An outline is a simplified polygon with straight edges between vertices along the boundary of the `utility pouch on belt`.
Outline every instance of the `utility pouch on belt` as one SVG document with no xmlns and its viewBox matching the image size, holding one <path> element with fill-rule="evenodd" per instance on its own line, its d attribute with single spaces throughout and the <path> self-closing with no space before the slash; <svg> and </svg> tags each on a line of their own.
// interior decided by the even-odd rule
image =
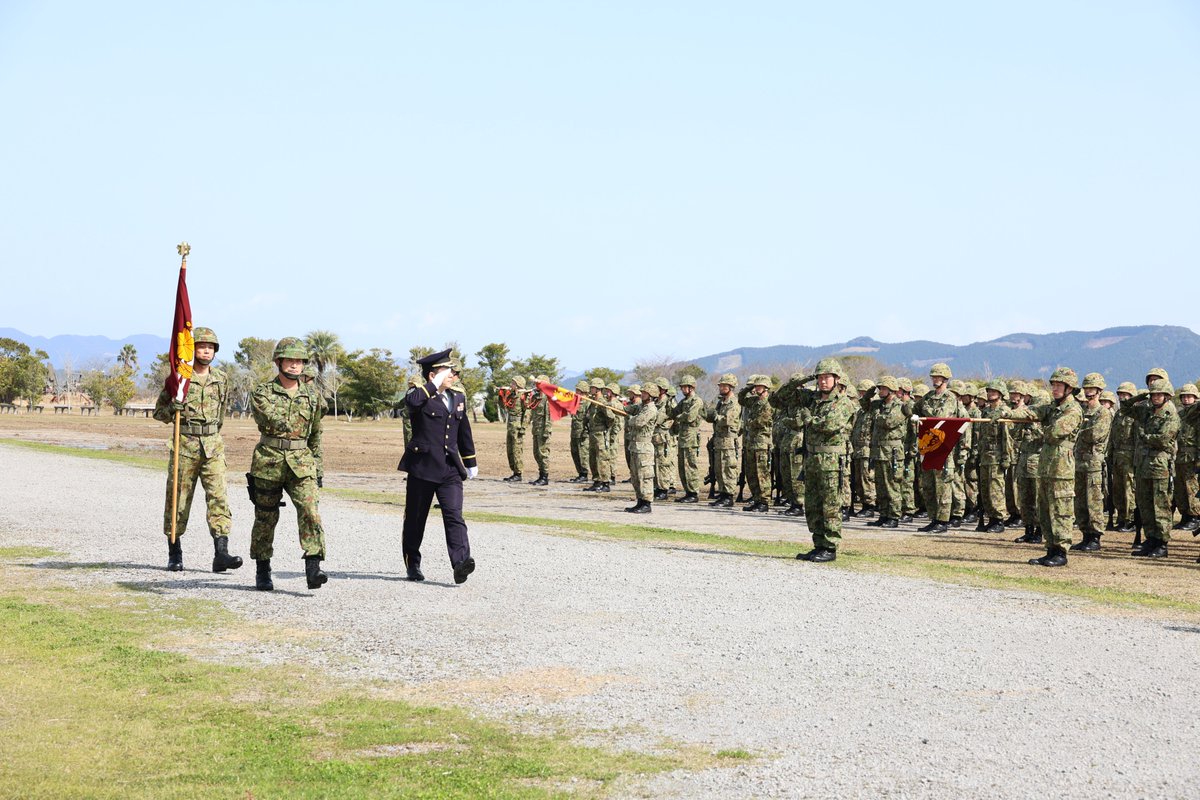
<svg viewBox="0 0 1200 800">
<path fill-rule="evenodd" d="M 275 506 L 270 504 L 262 505 L 259 502 L 255 479 L 252 473 L 246 473 L 247 487 L 250 500 L 255 507 L 267 511 L 271 511 L 286 505 L 283 501 L 279 501 Z"/>
</svg>

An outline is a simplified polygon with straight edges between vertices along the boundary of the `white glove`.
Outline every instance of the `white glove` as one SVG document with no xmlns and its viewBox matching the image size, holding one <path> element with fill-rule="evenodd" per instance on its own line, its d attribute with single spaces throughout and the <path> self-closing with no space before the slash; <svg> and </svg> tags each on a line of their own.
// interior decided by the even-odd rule
<svg viewBox="0 0 1200 800">
<path fill-rule="evenodd" d="M 919 422 L 922 418 L 918 415 L 914 414 L 911 416 L 911 420 L 915 422 Z"/>
<path fill-rule="evenodd" d="M 468 479 L 473 479 L 477 477 L 478 473 L 478 467 L 470 467 L 467 469 L 468 475 Z"/>
<path fill-rule="evenodd" d="M 432 382 L 436 388 L 440 389 L 443 383 L 448 380 L 453 371 L 449 368 L 444 368 L 433 375 Z"/>
</svg>

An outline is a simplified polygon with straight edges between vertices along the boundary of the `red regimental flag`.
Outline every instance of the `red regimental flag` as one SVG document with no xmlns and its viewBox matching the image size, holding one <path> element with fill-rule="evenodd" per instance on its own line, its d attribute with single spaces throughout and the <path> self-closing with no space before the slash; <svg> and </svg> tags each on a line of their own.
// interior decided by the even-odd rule
<svg viewBox="0 0 1200 800">
<path fill-rule="evenodd" d="M 496 390 L 499 401 L 505 408 L 510 409 L 512 408 L 512 403 L 510 397 L 512 390 L 508 387 L 500 387 Z"/>
<path fill-rule="evenodd" d="M 922 464 L 924 470 L 938 470 L 944 468 L 946 460 L 970 423 L 969 419 L 928 417 L 920 420 L 918 447 L 920 453 L 923 457 Z"/>
<path fill-rule="evenodd" d="M 552 420 L 558 420 L 565 416 L 576 414 L 582 401 L 576 393 L 549 383 L 538 381 L 536 386 L 548 399 L 549 412 Z"/>
<path fill-rule="evenodd" d="M 164 384 L 168 395 L 182 403 L 186 397 L 193 372 L 194 349 L 192 317 L 186 283 L 186 261 L 180 269 L 174 315 L 169 348 L 169 361 L 171 368 Z"/>
</svg>

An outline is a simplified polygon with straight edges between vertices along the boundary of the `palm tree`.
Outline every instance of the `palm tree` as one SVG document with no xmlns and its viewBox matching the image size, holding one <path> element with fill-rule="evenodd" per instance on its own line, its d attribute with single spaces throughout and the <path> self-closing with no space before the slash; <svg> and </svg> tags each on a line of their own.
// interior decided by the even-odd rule
<svg viewBox="0 0 1200 800">
<path fill-rule="evenodd" d="M 316 330 L 307 334 L 305 341 L 318 372 L 323 373 L 328 366 L 335 366 L 345 352 L 336 333 L 324 330 Z"/>
<path fill-rule="evenodd" d="M 134 371 L 138 363 L 137 351 L 134 345 L 126 343 L 123 347 L 116 359 L 117 362 L 122 364 L 127 370 Z"/>
</svg>

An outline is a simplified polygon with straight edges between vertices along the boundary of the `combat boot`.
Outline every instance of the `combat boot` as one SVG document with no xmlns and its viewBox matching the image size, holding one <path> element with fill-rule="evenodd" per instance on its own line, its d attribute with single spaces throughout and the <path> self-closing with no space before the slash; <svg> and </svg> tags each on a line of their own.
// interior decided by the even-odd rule
<svg viewBox="0 0 1200 800">
<path fill-rule="evenodd" d="M 1042 543 L 1042 537 L 1034 532 L 1034 526 L 1030 525 L 1026 525 L 1024 528 L 1024 534 L 1020 537 L 1014 539 L 1014 543 Z"/>
<path fill-rule="evenodd" d="M 593 481 L 592 485 L 583 489 L 583 491 L 588 492 L 598 492 L 601 485 L 601 481 Z"/>
<path fill-rule="evenodd" d="M 988 526 L 988 522 L 987 518 L 984 514 L 980 514 L 977 524 L 975 528 L 975 532 L 985 532 Z"/>
<path fill-rule="evenodd" d="M 1021 525 L 1022 521 L 1021 515 L 1018 513 L 1013 513 L 1002 523 L 1008 527 L 1013 527 Z"/>
<path fill-rule="evenodd" d="M 931 520 L 929 523 L 919 528 L 917 532 L 928 533 L 933 532 L 938 523 L 936 520 Z"/>
<path fill-rule="evenodd" d="M 215 573 L 221 573 L 231 569 L 238 569 L 243 563 L 242 557 L 229 555 L 227 548 L 228 542 L 228 536 L 218 536 L 213 538 L 214 546 L 214 556 L 211 570 Z"/>
<path fill-rule="evenodd" d="M 872 518 L 876 516 L 876 510 L 875 506 L 865 505 L 854 515 L 857 518 Z"/>
<path fill-rule="evenodd" d="M 848 522 L 850 518 L 850 511 L 849 507 L 841 507 L 841 518 L 843 522 Z"/>
<path fill-rule="evenodd" d="M 734 504 L 734 498 L 732 494 L 726 493 L 723 499 L 719 502 L 719 507 L 724 508 L 733 508 Z"/>
<path fill-rule="evenodd" d="M 256 561 L 256 575 L 255 588 L 260 591 L 272 591 L 274 588 L 272 579 L 271 564 L 270 559 L 260 559 Z"/>
<path fill-rule="evenodd" d="M 1081 541 L 1070 546 L 1070 550 L 1075 551 L 1092 552 L 1100 550 L 1100 535 L 1095 533 L 1085 533 Z"/>
<path fill-rule="evenodd" d="M 941 521 L 935 521 L 930 529 L 930 533 L 940 534 L 949 532 L 949 526 L 947 522 Z"/>
<path fill-rule="evenodd" d="M 530 485 L 537 486 L 544 486 L 548 485 L 548 475 L 544 474 L 539 474 L 538 478 L 530 482 Z"/>
<path fill-rule="evenodd" d="M 596 491 L 600 493 L 611 493 L 611 487 L 608 482 L 602 482 L 600 486 Z"/>
<path fill-rule="evenodd" d="M 183 571 L 183 560 L 181 543 L 181 539 L 177 536 L 174 543 L 171 543 L 168 536 L 168 558 L 167 571 Z"/>
<path fill-rule="evenodd" d="M 910 513 L 904 513 L 899 520 L 900 523 L 909 524 L 914 522 L 914 516 Z"/>
<path fill-rule="evenodd" d="M 669 498 L 669 494 L 666 490 L 662 490 L 656 489 L 653 494 L 653 500 L 665 500 Z"/>
<path fill-rule="evenodd" d="M 1004 533 L 1006 530 L 1005 524 L 998 519 L 992 519 L 983 532 L 992 533 Z"/>
<path fill-rule="evenodd" d="M 949 522 L 949 527 L 956 529 L 961 528 L 963 523 L 963 518 L 960 516 L 951 515 Z"/>
<path fill-rule="evenodd" d="M 321 556 L 304 556 L 307 587 L 311 590 L 318 589 L 328 581 L 328 576 L 320 568 Z"/>
<path fill-rule="evenodd" d="M 824 547 L 814 547 L 814 549 L 806 553 L 798 554 L 795 559 L 818 563 L 824 563 L 836 560 L 836 550 Z"/>
<path fill-rule="evenodd" d="M 507 478 L 503 479 L 504 482 L 515 483 L 522 481 L 522 475 L 515 472 Z"/>
<path fill-rule="evenodd" d="M 631 511 L 631 513 L 644 514 L 652 513 L 652 503 L 647 500 L 642 500 L 632 509 L 626 509 Z"/>
<path fill-rule="evenodd" d="M 881 523 L 878 527 L 885 529 L 894 529 L 898 528 L 898 521 L 894 518 L 883 518 Z"/>
<path fill-rule="evenodd" d="M 1030 559 L 1028 563 L 1031 565 L 1036 565 L 1048 567 L 1059 567 L 1067 565 L 1066 551 L 1061 547 L 1055 546 L 1050 548 L 1045 556 L 1037 559 Z"/>
<path fill-rule="evenodd" d="M 686 492 L 683 496 L 675 499 L 674 502 L 679 503 L 694 504 L 700 502 L 697 493 L 693 492 Z"/>
<path fill-rule="evenodd" d="M 715 496 L 715 499 L 712 500 L 707 504 L 711 507 L 719 507 L 722 505 L 725 495 L 724 493 L 720 493 Z"/>
<path fill-rule="evenodd" d="M 784 513 L 786 516 L 795 517 L 799 517 L 804 516 L 804 507 L 797 503 L 787 509 Z"/>
</svg>

